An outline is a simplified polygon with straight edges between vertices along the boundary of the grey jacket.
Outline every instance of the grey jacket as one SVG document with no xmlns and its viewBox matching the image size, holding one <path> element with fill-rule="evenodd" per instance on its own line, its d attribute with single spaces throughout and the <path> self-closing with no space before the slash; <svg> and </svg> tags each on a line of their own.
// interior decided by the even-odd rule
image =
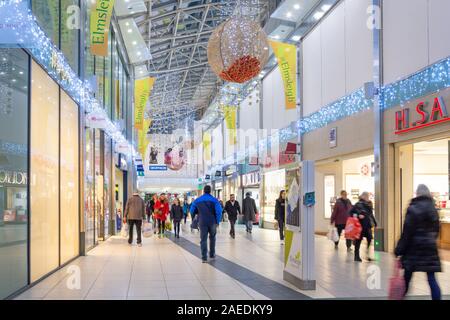
<svg viewBox="0 0 450 320">
<path fill-rule="evenodd" d="M 242 213 L 244 216 L 244 220 L 247 221 L 254 221 L 256 220 L 256 216 L 257 210 L 256 204 L 254 199 L 248 196 L 243 200 L 242 209 Z"/>
<path fill-rule="evenodd" d="M 134 195 L 130 198 L 129 198 L 126 204 L 125 212 L 124 213 L 124 217 L 128 220 L 140 220 L 145 219 L 145 204 L 143 200 L 140 196 L 136 195 Z"/>
</svg>

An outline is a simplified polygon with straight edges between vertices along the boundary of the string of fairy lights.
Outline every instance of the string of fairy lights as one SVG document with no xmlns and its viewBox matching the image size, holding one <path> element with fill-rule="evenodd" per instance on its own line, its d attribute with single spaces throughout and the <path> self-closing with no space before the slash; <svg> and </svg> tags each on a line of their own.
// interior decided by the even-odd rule
<svg viewBox="0 0 450 320">
<path fill-rule="evenodd" d="M 72 69 L 64 55 L 52 42 L 41 28 L 32 12 L 28 7 L 23 7 L 23 0 L 12 0 L 0 2 L 0 9 L 6 5 L 11 11 L 11 18 L 5 20 L 5 24 L 11 23 L 13 27 L 13 21 L 22 21 L 26 28 L 16 29 L 16 34 L 23 40 L 19 42 L 25 43 L 25 39 L 30 39 L 34 46 L 28 49 L 31 54 L 34 58 L 61 87 L 72 97 L 75 102 L 84 107 L 86 119 L 92 119 L 92 117 L 105 120 L 103 129 L 108 136 L 118 145 L 125 146 L 129 150 L 128 155 L 134 158 L 138 155 L 134 146 L 123 136 L 121 127 L 110 119 L 106 111 L 94 96 L 88 81 L 83 82 Z"/>
<path fill-rule="evenodd" d="M 69 93 L 74 100 L 85 108 L 87 118 L 93 115 L 106 119 L 104 131 L 110 136 L 115 143 L 126 144 L 129 148 L 131 156 L 135 157 L 137 153 L 133 145 L 129 143 L 123 135 L 120 127 L 110 120 L 105 111 L 92 94 L 89 83 L 81 80 L 72 69 L 63 54 L 57 49 L 39 26 L 32 12 L 19 7 L 21 0 L 0 1 L 0 9 L 7 4 L 15 9 L 15 19 L 28 24 L 29 28 L 19 30 L 23 39 L 29 37 L 36 46 L 29 49 L 30 53 L 46 70 L 51 77 L 56 80 L 61 87 Z M 296 125 L 278 130 L 277 134 L 257 142 L 260 150 L 266 148 L 274 143 L 290 141 L 300 134 L 304 134 L 316 130 L 341 119 L 371 109 L 374 101 L 365 97 L 364 89 L 362 88 L 353 93 L 329 105 L 322 108 L 317 112 L 295 122 Z M 410 101 L 422 96 L 440 91 L 450 86 L 450 57 L 438 62 L 407 78 L 385 86 L 381 88 L 382 109 L 386 110 L 398 105 L 403 105 Z M 220 164 L 224 165 L 233 163 L 238 159 L 245 159 L 253 150 L 248 151 L 227 158 Z M 233 91 L 235 88 L 225 87 L 222 98 L 227 99 L 238 96 L 241 92 L 239 87 L 237 91 Z M 236 102 L 223 100 L 218 104 Z M 245 94 L 253 90 L 245 90 Z"/>
</svg>

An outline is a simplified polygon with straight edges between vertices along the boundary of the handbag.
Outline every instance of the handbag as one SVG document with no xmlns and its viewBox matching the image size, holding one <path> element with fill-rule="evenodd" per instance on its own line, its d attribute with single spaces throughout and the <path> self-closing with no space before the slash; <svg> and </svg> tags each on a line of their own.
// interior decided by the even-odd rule
<svg viewBox="0 0 450 320">
<path fill-rule="evenodd" d="M 406 286 L 404 278 L 401 271 L 401 264 L 400 260 L 397 260 L 395 264 L 393 276 L 390 278 L 389 283 L 389 299 L 392 300 L 403 300 L 405 295 Z"/>
<path fill-rule="evenodd" d="M 128 238 L 129 231 L 129 227 L 128 223 L 124 223 L 121 231 L 121 236 L 124 238 Z"/>
<path fill-rule="evenodd" d="M 360 223 L 358 218 L 353 217 L 349 217 L 346 224 L 345 231 L 345 235 L 346 239 L 352 240 L 356 240 L 360 239 L 361 234 L 362 230 L 362 227 Z"/>
<path fill-rule="evenodd" d="M 198 231 L 199 227 L 199 222 L 198 213 L 193 219 L 191 223 L 191 229 L 197 229 Z"/>
<path fill-rule="evenodd" d="M 145 238 L 150 238 L 153 234 L 153 224 L 149 222 L 144 222 L 143 229 L 142 228 L 142 233 Z"/>
<path fill-rule="evenodd" d="M 172 231 L 172 223 L 170 221 L 166 221 L 165 226 L 165 231 Z"/>
<path fill-rule="evenodd" d="M 329 231 L 327 235 L 327 238 L 331 241 L 335 243 L 339 241 L 339 237 L 338 232 L 336 227 L 334 227 L 330 226 Z"/>
</svg>

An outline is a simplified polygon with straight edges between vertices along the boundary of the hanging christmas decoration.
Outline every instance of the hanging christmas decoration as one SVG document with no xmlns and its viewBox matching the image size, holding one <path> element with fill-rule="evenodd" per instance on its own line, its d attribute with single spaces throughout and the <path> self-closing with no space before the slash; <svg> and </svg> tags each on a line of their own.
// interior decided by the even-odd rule
<svg viewBox="0 0 450 320">
<path fill-rule="evenodd" d="M 243 83 L 249 81 L 259 74 L 268 61 L 269 55 L 269 46 L 266 34 L 257 23 L 244 16 L 236 16 L 218 26 L 211 36 L 208 45 L 208 61 L 213 71 L 222 79 L 229 82 Z"/>
</svg>

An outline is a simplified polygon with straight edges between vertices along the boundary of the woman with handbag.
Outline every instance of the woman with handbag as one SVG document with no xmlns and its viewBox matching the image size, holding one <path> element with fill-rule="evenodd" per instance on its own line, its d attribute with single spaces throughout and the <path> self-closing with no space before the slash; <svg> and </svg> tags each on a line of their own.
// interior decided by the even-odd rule
<svg viewBox="0 0 450 320">
<path fill-rule="evenodd" d="M 372 231 L 372 227 L 377 227 L 377 223 L 375 218 L 373 214 L 373 206 L 369 198 L 369 192 L 363 192 L 360 196 L 358 201 L 349 212 L 350 216 L 355 216 L 353 217 L 358 218 L 362 228 L 362 231 L 360 237 L 354 241 L 355 251 L 354 262 L 362 262 L 360 255 L 360 248 L 363 238 L 366 238 L 367 242 L 367 260 L 370 261 L 374 260 L 370 256 L 370 246 L 373 238 Z"/>
<path fill-rule="evenodd" d="M 282 244 L 283 244 L 284 238 L 285 218 L 285 210 L 286 196 L 286 192 L 287 191 L 284 190 L 280 191 L 279 197 L 276 201 L 275 208 L 275 220 L 277 220 L 278 224 L 280 239 Z"/>
<path fill-rule="evenodd" d="M 160 197 L 156 202 L 154 208 L 154 216 L 158 223 L 159 236 L 160 238 L 164 236 L 165 228 L 165 223 L 169 214 L 169 206 L 167 198 L 166 200 L 166 196 L 164 193 L 160 195 Z"/>
<path fill-rule="evenodd" d="M 405 290 L 404 295 L 408 292 L 410 282 L 414 272 L 426 272 L 433 300 L 441 300 L 441 291 L 438 283 L 435 277 L 435 272 L 441 272 L 441 264 L 437 246 L 437 240 L 440 228 L 439 217 L 435 204 L 430 191 L 426 185 L 419 185 L 416 192 L 416 198 L 412 199 L 407 211 L 401 237 L 395 250 L 396 257 L 400 257 L 402 267 L 404 270 Z"/>
</svg>

